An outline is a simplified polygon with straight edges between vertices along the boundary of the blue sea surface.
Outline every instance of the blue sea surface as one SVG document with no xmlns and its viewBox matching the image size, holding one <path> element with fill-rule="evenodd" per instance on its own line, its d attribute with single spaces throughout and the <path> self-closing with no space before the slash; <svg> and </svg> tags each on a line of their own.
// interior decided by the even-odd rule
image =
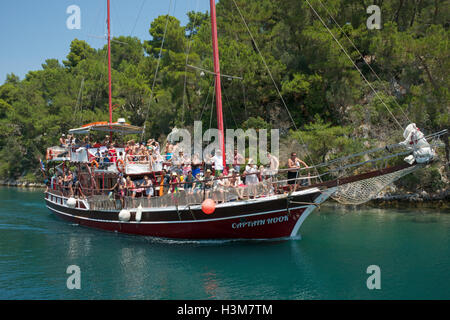
<svg viewBox="0 0 450 320">
<path fill-rule="evenodd" d="M 124 235 L 90 229 L 66 222 L 52 215 L 45 206 L 42 190 L 29 190 L 1 187 L 0 192 L 0 299 L 450 299 L 450 212 L 433 210 L 391 210 L 363 208 L 351 210 L 334 206 L 325 206 L 311 214 L 300 229 L 301 237 L 282 241 L 181 241 Z M 72 275 L 65 272 L 70 265 L 79 266 L 81 274 L 81 289 L 67 289 L 67 279 Z M 366 273 L 369 265 L 379 265 L 381 289 L 369 290 L 366 283 L 371 274 Z"/>
</svg>

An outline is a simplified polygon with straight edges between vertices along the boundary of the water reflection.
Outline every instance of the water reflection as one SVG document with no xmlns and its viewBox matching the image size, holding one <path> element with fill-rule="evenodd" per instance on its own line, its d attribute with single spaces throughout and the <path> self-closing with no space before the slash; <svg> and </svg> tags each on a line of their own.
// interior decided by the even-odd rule
<svg viewBox="0 0 450 320">
<path fill-rule="evenodd" d="M 449 281 L 443 275 L 448 273 L 450 262 L 450 215 L 404 210 L 322 208 L 307 219 L 300 230 L 301 239 L 282 241 L 179 241 L 115 234 L 72 225 L 51 215 L 42 203 L 42 193 L 0 189 L 2 234 L 0 244 L 0 298 L 33 299 L 332 299 L 448 298 Z M 375 293 L 366 288 L 366 267 L 372 264 L 380 265 L 382 272 L 382 291 Z M 82 274 L 82 291 L 68 290 L 65 285 L 67 280 L 66 267 L 73 264 L 80 266 Z M 17 202 L 4 201 L 13 199 Z"/>
</svg>

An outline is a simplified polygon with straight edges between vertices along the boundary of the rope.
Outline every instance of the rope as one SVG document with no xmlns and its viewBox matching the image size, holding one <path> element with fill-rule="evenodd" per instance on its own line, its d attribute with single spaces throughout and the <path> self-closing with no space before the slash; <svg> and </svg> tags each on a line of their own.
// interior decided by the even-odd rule
<svg viewBox="0 0 450 320">
<path fill-rule="evenodd" d="M 235 1 L 236 0 L 233 0 L 233 2 L 238 11 L 239 14 L 257 50 L 261 58 L 264 65 L 267 70 L 270 77 L 275 87 L 277 92 L 280 97 L 283 104 L 292 122 L 295 129 L 296 130 L 298 130 L 293 119 L 291 114 L 281 94 L 269 68 L 263 56 L 262 55 L 260 50 L 248 26 L 240 10 Z"/>
<path fill-rule="evenodd" d="M 353 47 L 358 53 L 361 58 L 375 76 L 380 82 L 385 90 L 388 91 L 387 87 L 385 86 L 383 82 L 367 61 L 366 61 L 361 53 L 350 38 L 347 35 L 341 27 L 330 13 L 321 0 L 318 0 L 321 5 L 326 11 L 333 21 L 338 27 L 342 33 L 352 45 Z M 394 101 L 397 105 L 408 122 L 409 123 L 411 123 L 411 121 L 400 105 L 397 101 L 397 100 L 394 96 Z"/>
<path fill-rule="evenodd" d="M 215 78 L 213 78 L 209 86 L 208 87 L 208 93 L 203 106 L 201 114 L 199 120 L 202 120 L 203 114 L 205 110 L 207 105 L 210 92 L 210 88 L 212 87 L 213 83 L 215 80 Z"/>
<path fill-rule="evenodd" d="M 401 129 L 403 132 L 403 128 L 402 126 L 398 121 L 389 108 L 384 102 L 377 92 L 366 78 L 362 72 L 357 66 L 353 60 L 339 41 L 331 31 L 325 23 L 321 17 L 310 3 L 308 0 L 305 0 L 313 11 L 324 26 L 336 42 L 337 42 L 341 49 L 345 54 L 357 70 L 361 75 L 365 81 L 375 94 L 381 102 L 386 108 L 397 124 Z"/>
<path fill-rule="evenodd" d="M 228 98 L 226 94 L 225 95 L 225 91 L 223 85 L 222 86 L 222 91 L 224 96 L 227 103 L 228 108 L 229 107 L 232 118 L 236 128 L 238 127 L 237 123 L 234 116 L 234 112 L 233 114 L 231 103 L 230 103 Z"/>
<path fill-rule="evenodd" d="M 212 97 L 211 109 L 210 118 L 209 129 L 211 129 L 212 123 L 212 117 L 214 108 L 215 92 L 216 82 L 214 77 L 214 89 Z"/>
<path fill-rule="evenodd" d="M 96 87 L 98 88 L 97 89 L 94 102 L 94 110 L 95 110 L 99 93 L 100 89 L 100 85 Z M 104 65 L 106 64 L 107 52 L 109 51 L 105 50 L 105 53 L 102 61 L 102 65 Z M 103 78 L 103 72 L 100 71 L 100 75 L 98 83 L 100 84 Z"/>
<path fill-rule="evenodd" d="M 298 131 L 298 135 L 303 145 L 306 145 L 300 133 L 299 132 L 294 120 L 281 94 L 269 68 L 251 32 L 242 14 L 235 0 L 233 0 L 233 2 L 246 28 L 256 48 L 258 53 L 261 58 L 264 65 L 270 77 L 279 96 L 291 120 L 296 131 Z M 306 148 L 305 149 L 306 153 L 309 159 L 311 164 L 314 165 L 314 163 L 311 156 Z M 317 170 L 317 174 L 319 174 L 318 172 Z"/>
<path fill-rule="evenodd" d="M 80 88 L 77 99 L 77 103 L 75 109 L 75 115 L 78 111 L 79 108 L 79 122 L 81 125 L 82 121 L 82 115 L 83 117 L 82 110 L 82 100 L 83 94 L 82 96 L 82 91 L 84 84 L 84 78 L 83 76 L 80 86 Z"/>
<path fill-rule="evenodd" d="M 145 134 L 146 124 L 148 118 L 150 106 L 153 99 L 154 92 L 154 88 L 156 83 L 156 80 L 160 64 L 165 38 L 167 30 L 168 23 L 170 15 L 170 9 L 172 4 L 172 0 L 170 0 L 169 4 L 169 8 L 167 16 L 164 30 L 163 37 L 160 49 L 158 56 L 157 64 L 151 90 L 151 94 L 147 109 L 146 116 L 144 120 L 144 124 L 143 129 L 141 135 L 141 141 L 143 140 L 144 132 Z"/>
<path fill-rule="evenodd" d="M 186 94 L 187 74 L 187 68 L 189 56 L 190 51 L 192 43 L 192 36 L 194 32 L 192 31 L 189 36 L 188 44 L 187 48 L 185 66 L 184 85 L 183 92 L 182 111 L 182 122 L 184 125 L 185 109 L 185 100 Z M 197 13 L 199 0 L 197 0 L 196 5 L 195 13 Z M 197 15 L 195 15 L 194 23 L 193 25 L 195 26 L 197 19 Z"/>
<path fill-rule="evenodd" d="M 143 0 L 140 7 L 138 14 L 132 29 L 130 33 L 130 35 L 131 37 L 134 32 L 135 28 L 140 17 L 142 11 L 146 1 L 147 0 Z"/>
</svg>

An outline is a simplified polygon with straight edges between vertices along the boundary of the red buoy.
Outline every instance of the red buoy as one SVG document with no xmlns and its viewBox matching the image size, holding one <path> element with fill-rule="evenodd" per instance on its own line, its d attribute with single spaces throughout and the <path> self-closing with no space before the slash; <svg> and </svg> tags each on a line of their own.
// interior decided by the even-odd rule
<svg viewBox="0 0 450 320">
<path fill-rule="evenodd" d="M 212 214 L 215 210 L 215 201 L 211 199 L 205 199 L 202 204 L 202 211 L 206 214 Z"/>
</svg>

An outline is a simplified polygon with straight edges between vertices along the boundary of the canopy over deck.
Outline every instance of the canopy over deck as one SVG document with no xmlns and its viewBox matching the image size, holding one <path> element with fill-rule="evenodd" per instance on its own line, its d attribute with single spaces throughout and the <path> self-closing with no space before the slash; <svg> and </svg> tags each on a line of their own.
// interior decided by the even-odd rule
<svg viewBox="0 0 450 320">
<path fill-rule="evenodd" d="M 70 134 L 86 134 L 92 131 L 115 132 L 126 134 L 139 134 L 143 132 L 143 128 L 135 126 L 122 122 L 109 123 L 105 121 L 103 122 L 97 122 L 86 124 L 79 128 L 71 129 L 69 131 Z"/>
</svg>

